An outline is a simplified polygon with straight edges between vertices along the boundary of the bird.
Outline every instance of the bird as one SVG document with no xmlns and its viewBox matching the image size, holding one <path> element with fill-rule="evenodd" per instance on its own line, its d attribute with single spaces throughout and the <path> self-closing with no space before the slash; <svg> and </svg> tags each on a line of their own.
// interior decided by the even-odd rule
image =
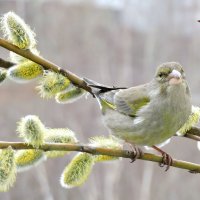
<svg viewBox="0 0 200 200">
<path fill-rule="evenodd" d="M 138 146 L 145 146 L 154 148 L 162 154 L 162 161 L 159 166 L 167 165 L 166 171 L 173 162 L 171 156 L 159 148 L 159 144 L 163 143 L 174 135 L 183 125 L 187 120 L 191 112 L 191 101 L 190 90 L 188 86 L 183 68 L 178 62 L 166 62 L 158 66 L 154 77 L 151 81 L 145 84 L 127 88 L 119 88 L 104 86 L 88 79 L 84 79 L 87 84 L 91 87 L 94 94 L 100 104 L 103 122 L 104 124 L 112 135 L 132 145 L 133 145 L 137 152 L 136 157 L 132 160 L 135 160 L 140 154 L 142 152 L 140 148 L 136 148 Z"/>
</svg>

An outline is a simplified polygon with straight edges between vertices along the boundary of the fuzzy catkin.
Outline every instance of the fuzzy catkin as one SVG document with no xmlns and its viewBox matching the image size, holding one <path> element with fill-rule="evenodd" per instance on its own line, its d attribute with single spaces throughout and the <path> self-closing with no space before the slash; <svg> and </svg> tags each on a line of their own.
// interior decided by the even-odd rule
<svg viewBox="0 0 200 200">
<path fill-rule="evenodd" d="M 8 69 L 8 77 L 12 80 L 16 82 L 23 83 L 25 83 L 39 77 L 43 74 L 43 70 L 42 66 L 41 66 L 34 62 L 30 61 L 25 61 L 27 62 L 23 62 Z"/>
<path fill-rule="evenodd" d="M 15 159 L 17 170 L 17 172 L 21 172 L 29 169 L 33 167 L 38 165 L 41 162 L 46 159 L 46 158 L 43 151 L 42 150 L 30 149 L 28 150 L 20 150 L 16 151 L 15 155 Z"/>
<path fill-rule="evenodd" d="M 19 133 L 20 137 L 22 137 L 27 144 L 30 144 L 34 146 L 34 147 L 38 147 L 44 143 L 44 136 L 46 129 L 45 127 L 38 117 L 33 115 L 28 115 L 20 120 L 20 122 L 18 122 L 17 131 Z"/>
<path fill-rule="evenodd" d="M 1 26 L 5 36 L 15 45 L 19 47 L 21 49 L 29 49 L 34 48 L 36 44 L 35 35 L 35 34 L 25 22 L 17 15 L 13 12 L 7 12 L 1 19 Z"/>
<path fill-rule="evenodd" d="M 2 192 L 6 192 L 14 183 L 16 179 L 16 168 L 14 156 L 14 150 L 10 147 L 9 147 L 6 149 L 0 150 L 0 191 Z"/>
<path fill-rule="evenodd" d="M 75 87 L 73 87 L 66 91 L 61 92 L 57 94 L 56 95 L 55 100 L 56 98 L 57 103 L 65 104 L 70 103 L 72 103 L 76 101 L 82 97 L 86 94 L 85 90 L 82 89 L 74 86 Z"/>
<path fill-rule="evenodd" d="M 49 71 L 46 71 L 40 81 L 39 84 L 36 89 L 39 91 L 41 97 L 44 98 L 51 98 L 55 96 L 58 93 L 66 89 L 70 86 L 70 82 L 69 79 L 68 79 L 62 75 L 61 74 Z"/>
<path fill-rule="evenodd" d="M 66 188 L 70 188 L 78 186 L 84 183 L 87 179 L 91 172 L 92 168 L 94 164 L 94 158 L 91 154 L 85 153 L 78 153 L 72 160 L 69 165 L 65 168 L 61 176 L 60 182 L 62 186 Z"/>
<path fill-rule="evenodd" d="M 191 127 L 195 125 L 199 122 L 200 116 L 200 108 L 196 106 L 192 106 L 191 114 L 190 115 L 188 119 L 185 123 L 177 133 L 177 135 L 185 135 L 187 131 L 191 129 Z"/>
</svg>

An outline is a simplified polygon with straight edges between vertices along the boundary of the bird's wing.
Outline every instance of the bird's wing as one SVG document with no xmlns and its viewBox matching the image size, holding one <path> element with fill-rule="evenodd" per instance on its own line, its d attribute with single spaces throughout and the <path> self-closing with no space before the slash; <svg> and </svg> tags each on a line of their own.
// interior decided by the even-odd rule
<svg viewBox="0 0 200 200">
<path fill-rule="evenodd" d="M 98 97 L 99 98 L 103 113 L 107 108 L 108 108 L 116 110 L 116 107 L 114 103 L 114 97 L 119 90 L 115 90 L 107 92 L 103 93 L 100 93 Z"/>
<path fill-rule="evenodd" d="M 147 92 L 147 88 L 146 85 L 143 85 L 130 88 L 126 89 L 122 88 L 109 87 L 95 82 L 84 77 L 84 81 L 92 88 L 92 92 L 94 93 L 98 100 L 101 106 L 102 112 L 104 112 L 107 108 L 116 110 L 124 114 L 132 116 L 135 116 L 137 111 L 143 106 L 147 104 L 150 100 L 149 96 Z"/>
<path fill-rule="evenodd" d="M 120 90 L 117 92 L 115 94 L 113 98 L 114 98 L 114 105 L 116 106 L 116 110 L 124 114 L 132 116 L 135 116 L 137 111 L 143 106 L 147 104 L 150 100 L 150 98 L 148 94 L 146 85 L 140 85 L 142 86 L 138 86 L 126 89 Z"/>
</svg>

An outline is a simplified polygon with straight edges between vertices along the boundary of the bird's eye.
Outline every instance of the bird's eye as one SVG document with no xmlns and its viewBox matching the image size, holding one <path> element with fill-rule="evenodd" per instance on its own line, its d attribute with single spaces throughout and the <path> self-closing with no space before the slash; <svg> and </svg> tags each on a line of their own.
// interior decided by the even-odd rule
<svg viewBox="0 0 200 200">
<path fill-rule="evenodd" d="M 163 72 L 161 72 L 157 75 L 161 78 L 167 77 L 167 73 Z"/>
</svg>

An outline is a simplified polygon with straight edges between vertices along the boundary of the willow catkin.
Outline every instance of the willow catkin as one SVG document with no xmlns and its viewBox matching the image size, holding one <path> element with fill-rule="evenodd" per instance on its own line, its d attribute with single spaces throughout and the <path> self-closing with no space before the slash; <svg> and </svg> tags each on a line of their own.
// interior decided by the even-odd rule
<svg viewBox="0 0 200 200">
<path fill-rule="evenodd" d="M 78 153 L 72 160 L 69 165 L 67 165 L 63 172 L 61 176 L 60 182 L 62 186 L 66 188 L 70 188 L 78 186 L 84 183 L 87 179 L 91 172 L 92 168 L 94 164 L 94 158 L 91 154 L 85 153 Z"/>
<path fill-rule="evenodd" d="M 35 34 L 30 28 L 24 21 L 23 19 L 22 19 L 17 15 L 13 12 L 7 12 L 1 19 L 1 28 L 3 31 L 5 35 L 13 44 L 17 46 L 21 49 L 29 49 L 34 48 L 36 44 L 35 35 Z"/>
<path fill-rule="evenodd" d="M 34 149 L 31 149 L 27 150 L 20 150 L 16 151 L 15 155 L 15 159 L 17 170 L 17 172 L 21 172 L 29 169 L 33 167 L 38 165 L 40 163 L 46 159 L 44 152 L 41 150 Z"/>
<path fill-rule="evenodd" d="M 16 179 L 16 168 L 14 156 L 14 150 L 10 147 L 9 147 L 6 149 L 0 150 L 0 191 L 3 192 L 8 191 L 8 190 L 14 183 Z"/>
<path fill-rule="evenodd" d="M 62 75 L 61 74 L 49 71 L 46 71 L 40 81 L 38 86 L 36 88 L 39 92 L 41 97 L 44 98 L 51 98 L 55 96 L 58 93 L 66 89 L 70 86 L 70 80 L 65 77 Z"/>
<path fill-rule="evenodd" d="M 42 76 L 43 72 L 43 67 L 34 62 L 30 61 L 26 61 L 16 65 L 8 69 L 8 78 L 16 82 L 21 83 L 25 83 L 30 81 L 41 76 Z"/>
<path fill-rule="evenodd" d="M 33 115 L 28 115 L 20 120 L 17 125 L 17 131 L 19 134 L 19 136 L 23 138 L 25 142 L 34 146 L 34 147 L 38 147 L 44 143 L 44 136 L 46 129 L 45 127 L 38 117 Z"/>
<path fill-rule="evenodd" d="M 61 92 L 57 94 L 56 94 L 55 98 L 57 103 L 65 104 L 70 103 L 72 103 L 76 101 L 82 97 L 86 94 L 86 91 L 80 88 L 73 86 L 75 87 L 73 87 L 68 90 Z"/>
</svg>

